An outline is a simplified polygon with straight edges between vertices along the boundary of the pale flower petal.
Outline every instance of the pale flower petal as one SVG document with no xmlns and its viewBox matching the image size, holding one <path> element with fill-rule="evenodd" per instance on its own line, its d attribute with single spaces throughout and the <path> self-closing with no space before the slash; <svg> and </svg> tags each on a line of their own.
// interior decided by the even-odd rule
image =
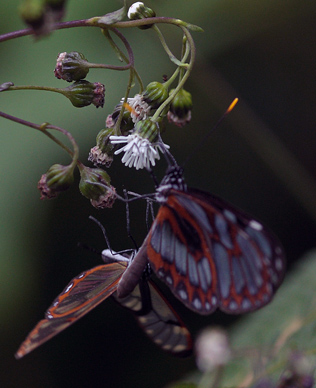
<svg viewBox="0 0 316 388">
<path fill-rule="evenodd" d="M 150 143 L 149 139 L 142 138 L 139 134 L 135 133 L 127 136 L 111 136 L 110 140 L 112 144 L 119 144 L 126 143 L 126 145 L 119 149 L 115 151 L 115 156 L 123 152 L 122 162 L 128 167 L 135 167 L 137 170 L 145 168 L 149 169 L 150 165 L 155 166 L 155 162 L 160 159 L 160 156 L 158 150 L 164 154 L 165 150 L 170 148 L 169 146 L 163 143 Z"/>
</svg>

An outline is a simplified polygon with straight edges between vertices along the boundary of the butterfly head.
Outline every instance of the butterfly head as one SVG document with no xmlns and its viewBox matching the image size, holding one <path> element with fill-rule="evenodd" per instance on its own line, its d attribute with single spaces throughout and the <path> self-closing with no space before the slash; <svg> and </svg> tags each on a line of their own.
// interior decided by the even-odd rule
<svg viewBox="0 0 316 388">
<path fill-rule="evenodd" d="M 102 260 L 103 260 L 105 264 L 113 263 L 114 262 L 118 262 L 123 261 L 121 262 L 126 262 L 130 263 L 133 257 L 134 257 L 135 251 L 131 251 L 133 252 L 129 254 L 128 255 L 126 251 L 119 253 L 121 252 L 115 252 L 109 249 L 104 249 L 101 254 Z"/>
<path fill-rule="evenodd" d="M 168 167 L 165 177 L 162 180 L 159 186 L 156 191 L 156 200 L 161 203 L 165 202 L 168 196 L 169 191 L 172 189 L 180 191 L 186 191 L 187 187 L 183 177 L 183 168 L 177 165 L 173 165 Z"/>
</svg>

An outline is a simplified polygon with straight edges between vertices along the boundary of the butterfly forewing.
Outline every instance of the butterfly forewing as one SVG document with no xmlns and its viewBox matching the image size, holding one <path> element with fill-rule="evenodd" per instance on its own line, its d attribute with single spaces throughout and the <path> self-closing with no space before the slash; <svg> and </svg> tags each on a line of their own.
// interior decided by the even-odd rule
<svg viewBox="0 0 316 388">
<path fill-rule="evenodd" d="M 189 188 L 187 192 L 171 190 L 165 202 L 160 208 L 150 231 L 147 246 L 148 258 L 157 275 L 168 284 L 174 294 L 188 307 L 201 314 L 209 314 L 218 307 L 222 310 L 229 313 L 241 313 L 254 310 L 261 307 L 270 301 L 275 291 L 283 279 L 285 267 L 283 250 L 275 236 L 264 227 L 261 223 L 222 200 L 205 192 Z"/>
<path fill-rule="evenodd" d="M 84 272 L 73 279 L 64 290 L 54 301 L 45 314 L 45 319 L 41 320 L 29 334 L 16 353 L 16 358 L 22 357 L 54 336 L 72 324 L 111 295 L 116 290 L 119 279 L 126 268 L 127 263 L 115 263 L 99 266 Z"/>
<path fill-rule="evenodd" d="M 189 332 L 177 314 L 168 303 L 154 283 L 149 281 L 142 280 L 135 288 L 131 294 L 124 298 L 117 298 L 116 293 L 112 295 L 120 304 L 133 312 L 140 326 L 152 341 L 162 349 L 177 356 L 187 356 L 191 354 L 192 350 L 192 340 Z"/>
</svg>

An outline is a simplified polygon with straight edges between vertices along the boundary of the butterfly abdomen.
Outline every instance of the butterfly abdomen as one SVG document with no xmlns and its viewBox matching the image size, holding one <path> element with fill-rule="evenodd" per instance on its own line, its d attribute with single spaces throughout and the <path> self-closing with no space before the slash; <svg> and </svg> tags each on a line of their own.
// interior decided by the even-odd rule
<svg viewBox="0 0 316 388">
<path fill-rule="evenodd" d="M 128 268 L 124 273 L 119 282 L 117 290 L 117 295 L 119 298 L 123 298 L 129 295 L 134 289 L 138 283 L 148 262 L 147 253 L 147 244 L 144 242 L 142 246 L 128 267 Z"/>
</svg>

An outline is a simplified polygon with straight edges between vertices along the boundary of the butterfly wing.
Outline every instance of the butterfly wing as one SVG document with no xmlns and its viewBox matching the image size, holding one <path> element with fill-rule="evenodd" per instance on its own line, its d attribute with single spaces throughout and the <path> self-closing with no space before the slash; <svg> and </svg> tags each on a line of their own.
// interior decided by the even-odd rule
<svg viewBox="0 0 316 388">
<path fill-rule="evenodd" d="M 192 350 L 192 339 L 189 331 L 180 318 L 167 301 L 154 283 L 150 281 L 141 280 L 131 293 L 126 298 L 119 298 L 115 292 L 113 296 L 119 304 L 133 312 L 140 326 L 151 340 L 162 349 L 176 356 L 187 356 L 191 354 Z"/>
<path fill-rule="evenodd" d="M 19 359 L 53 337 L 83 316 L 111 295 L 116 290 L 119 279 L 126 268 L 127 263 L 115 263 L 98 266 L 82 273 L 73 279 L 71 281 L 64 290 L 54 301 L 45 314 L 45 319 L 41 320 L 29 334 L 16 353 L 16 358 Z"/>
<path fill-rule="evenodd" d="M 189 308 L 201 314 L 209 314 L 217 308 L 229 313 L 238 314 L 258 309 L 269 302 L 283 279 L 285 267 L 285 262 L 283 250 L 276 237 L 261 224 L 250 216 L 217 197 L 196 189 L 188 189 L 188 192 L 171 190 L 166 201 L 160 208 L 148 236 L 147 251 L 149 262 L 159 278 L 165 281 L 175 295 Z"/>
</svg>

